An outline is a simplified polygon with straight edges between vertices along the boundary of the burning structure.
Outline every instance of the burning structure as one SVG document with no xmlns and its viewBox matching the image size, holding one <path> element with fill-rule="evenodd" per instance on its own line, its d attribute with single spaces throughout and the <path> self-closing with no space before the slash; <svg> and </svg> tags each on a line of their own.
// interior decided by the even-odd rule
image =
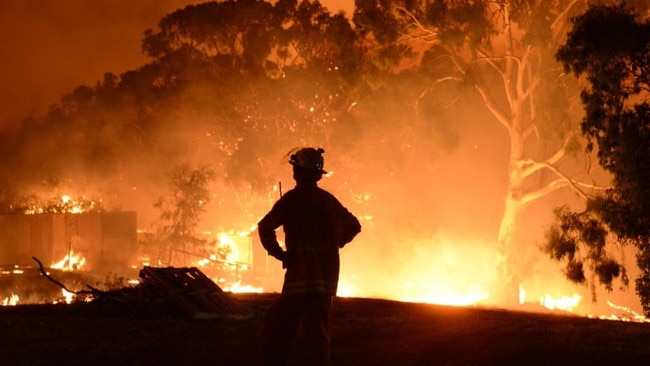
<svg viewBox="0 0 650 366">
<path fill-rule="evenodd" d="M 71 259 L 74 253 L 83 255 L 88 267 L 99 270 L 112 268 L 125 269 L 132 265 L 137 253 L 137 217 L 135 212 L 103 212 L 97 213 L 62 214 L 38 214 L 34 215 L 14 214 L 0 215 L 0 264 L 4 266 L 28 266 L 34 264 L 32 257 L 37 257 L 45 263 L 54 263 L 68 256 L 68 269 L 74 269 L 75 265 Z"/>
<path fill-rule="evenodd" d="M 135 212 L 93 212 L 95 213 L 39 214 L 0 214 L 0 264 L 2 271 L 0 278 L 0 295 L 17 302 L 20 298 L 22 303 L 49 301 L 61 294 L 59 289 L 43 280 L 40 276 L 34 260 L 47 265 L 52 271 L 56 271 L 68 281 L 77 282 L 79 286 L 94 282 L 111 272 L 115 276 L 127 276 L 132 265 L 137 258 L 137 217 Z"/>
</svg>

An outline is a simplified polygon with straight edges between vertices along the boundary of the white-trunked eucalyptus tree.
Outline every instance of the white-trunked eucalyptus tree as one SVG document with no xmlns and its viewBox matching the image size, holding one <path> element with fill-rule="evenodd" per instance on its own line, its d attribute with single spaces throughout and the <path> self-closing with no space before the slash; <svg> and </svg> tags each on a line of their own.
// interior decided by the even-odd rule
<svg viewBox="0 0 650 366">
<path fill-rule="evenodd" d="M 394 64 L 394 69 L 416 68 L 427 81 L 414 105 L 416 116 L 424 123 L 439 124 L 436 118 L 458 104 L 458 100 L 474 101 L 483 106 L 486 118 L 477 118 L 475 123 L 487 123 L 505 130 L 509 139 L 507 174 L 503 213 L 496 242 L 497 264 L 496 280 L 502 290 L 492 296 L 498 303 L 514 305 L 519 301 L 518 250 L 515 233 L 524 208 L 530 203 L 561 189 L 572 189 L 585 198 L 594 188 L 587 169 L 576 169 L 580 148 L 579 122 L 581 114 L 575 79 L 565 75 L 554 55 L 571 25 L 570 19 L 586 9 L 587 1 L 573 0 L 547 1 L 538 0 L 518 1 L 478 1 L 472 0 L 442 1 L 438 0 L 408 1 L 357 0 L 354 21 L 358 30 L 365 35 L 367 41 L 378 43 L 376 56 L 390 54 L 410 54 L 415 62 Z M 572 164 L 572 174 L 566 167 Z"/>
</svg>

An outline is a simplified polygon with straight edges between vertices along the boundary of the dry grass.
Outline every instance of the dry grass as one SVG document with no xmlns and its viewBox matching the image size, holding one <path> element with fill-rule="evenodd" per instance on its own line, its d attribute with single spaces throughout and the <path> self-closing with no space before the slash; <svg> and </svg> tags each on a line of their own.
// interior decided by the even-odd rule
<svg viewBox="0 0 650 366">
<path fill-rule="evenodd" d="M 335 365 L 398 365 L 402 366 L 419 365 L 647 365 L 650 359 L 650 324 L 618 322 L 563 315 L 522 312 L 466 307 L 449 307 L 370 299 L 340 298 L 335 303 L 335 325 L 333 333 L 333 360 Z M 0 308 L 0 360 L 7 365 L 259 365 L 262 315 L 276 294 L 236 295 L 238 301 L 250 310 L 251 317 L 243 319 L 215 319 L 207 320 L 187 319 L 171 312 L 165 313 L 157 309 L 136 309 L 137 305 L 126 303 L 109 308 L 91 304 L 61 305 L 28 305 Z M 293 348 L 291 365 L 307 365 L 303 344 L 298 337 Z"/>
</svg>

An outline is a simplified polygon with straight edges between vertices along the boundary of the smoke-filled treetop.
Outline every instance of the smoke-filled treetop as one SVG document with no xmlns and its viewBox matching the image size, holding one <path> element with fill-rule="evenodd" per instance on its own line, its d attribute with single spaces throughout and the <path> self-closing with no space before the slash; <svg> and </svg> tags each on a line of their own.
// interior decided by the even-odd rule
<svg viewBox="0 0 650 366">
<path fill-rule="evenodd" d="M 5 204 L 17 199 L 13 187 L 29 190 L 25 185 L 44 184 L 49 187 L 68 185 L 74 180 L 97 184 L 121 177 L 123 181 L 157 179 L 159 174 L 186 160 L 202 160 L 218 165 L 225 179 L 234 183 L 250 183 L 257 189 L 269 188 L 275 181 L 269 179 L 275 168 L 259 157 L 274 156 L 272 164 L 291 147 L 313 141 L 327 141 L 332 129 L 323 129 L 324 124 L 334 124 L 349 106 L 347 90 L 356 77 L 355 57 L 360 59 L 354 45 L 354 34 L 348 21 L 341 15 L 331 15 L 319 3 L 280 1 L 274 5 L 261 1 L 229 1 L 187 6 L 164 17 L 157 32 L 146 30 L 142 50 L 153 58 L 150 63 L 118 76 L 108 72 L 94 87 L 80 86 L 51 108 L 46 116 L 25 121 L 17 131 L 5 131 L 9 145 L 3 145 L 5 170 L 13 174 L 4 174 Z"/>
</svg>

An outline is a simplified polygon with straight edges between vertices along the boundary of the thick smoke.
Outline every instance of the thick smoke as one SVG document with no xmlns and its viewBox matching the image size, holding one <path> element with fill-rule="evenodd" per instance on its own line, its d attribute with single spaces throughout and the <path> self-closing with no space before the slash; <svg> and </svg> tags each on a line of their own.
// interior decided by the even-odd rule
<svg viewBox="0 0 650 366">
<path fill-rule="evenodd" d="M 78 181 L 70 179 L 74 192 L 103 198 L 112 208 L 137 211 L 139 224 L 144 230 L 156 221 L 158 213 L 151 205 L 167 189 L 166 172 L 155 158 L 162 160 L 175 155 L 182 162 L 195 165 L 212 164 L 231 152 L 228 166 L 216 166 L 218 172 L 226 172 L 211 188 L 212 197 L 199 227 L 200 231 L 243 231 L 251 229 L 279 196 L 277 184 L 281 182 L 285 191 L 294 186 L 284 152 L 296 147 L 308 145 L 325 147 L 326 169 L 334 172 L 322 181 L 322 186 L 338 195 L 343 203 L 362 220 L 363 230 L 357 239 L 342 251 L 341 290 L 355 296 L 391 297 L 419 301 L 445 301 L 439 298 L 429 298 L 430 294 L 448 294 L 452 297 L 466 294 L 489 295 L 494 284 L 494 253 L 506 187 L 509 144 L 507 133 L 494 123 L 475 123 L 487 119 L 487 112 L 478 108 L 463 108 L 457 117 L 456 136 L 424 129 L 405 132 L 401 127 L 415 117 L 389 113 L 376 112 L 376 129 L 362 129 L 342 116 L 327 123 L 336 133 L 330 141 L 317 134 L 306 137 L 288 132 L 272 146 L 268 145 L 269 137 L 257 135 L 254 130 L 232 137 L 230 128 L 216 129 L 211 122 L 217 117 L 196 109 L 174 108 L 167 121 L 158 121 L 163 128 L 153 129 L 142 139 L 156 142 L 156 146 L 142 145 L 147 152 L 157 151 L 160 155 L 119 156 L 122 144 L 133 144 L 118 137 L 104 142 L 110 153 L 97 152 L 97 156 L 80 157 L 74 149 L 68 150 L 68 176 L 75 178 L 74 172 L 88 172 L 95 160 L 108 155 L 119 176 L 110 171 L 96 171 L 94 175 L 80 174 Z M 17 0 L 3 3 L 0 9 L 2 27 L 28 30 L 14 33 L 17 46 L 5 61 L 1 77 L 9 85 L 22 87 L 2 92 L 0 96 L 17 109 L 6 109 L 0 114 L 3 124 L 8 125 L 11 117 L 42 110 L 43 106 L 80 84 L 93 85 L 105 71 L 133 70 L 148 62 L 139 51 L 143 29 L 153 27 L 162 16 L 193 1 L 102 2 L 70 1 L 60 3 L 53 9 Z M 567 193 L 559 193 L 548 200 L 529 208 L 517 239 L 522 250 L 517 256 L 521 268 L 527 268 L 522 279 L 529 285 L 527 301 L 536 301 L 545 294 L 562 298 L 578 291 L 589 304 L 589 290 L 566 284 L 559 272 L 536 248 L 555 205 L 576 199 Z M 223 100 L 201 89 L 183 90 L 179 106 L 201 105 L 201 101 Z M 272 100 L 262 100 L 269 115 L 282 115 Z M 17 67 L 29 59 L 49 61 L 26 69 Z M 130 119 L 133 115 L 116 115 L 108 111 L 98 119 Z M 626 295 L 627 306 L 638 306 L 634 296 Z M 239 149 L 223 146 L 237 140 Z M 279 264 L 271 262 L 271 269 L 279 273 Z M 31 146 L 46 146 L 48 141 L 43 141 Z"/>
<path fill-rule="evenodd" d="M 139 49 L 144 29 L 155 27 L 162 16 L 175 9 L 198 1 L 178 0 L 164 0 L 124 1 L 100 0 L 96 1 L 70 0 L 52 2 L 7 0 L 0 3 L 0 32 L 4 49 L 0 69 L 0 79 L 4 81 L 0 87 L 0 99 L 4 102 L 0 114 L 0 124 L 5 125 L 32 113 L 43 113 L 50 104 L 57 101 L 62 94 L 81 84 L 92 85 L 107 71 L 118 72 L 140 66 L 146 59 Z"/>
</svg>

